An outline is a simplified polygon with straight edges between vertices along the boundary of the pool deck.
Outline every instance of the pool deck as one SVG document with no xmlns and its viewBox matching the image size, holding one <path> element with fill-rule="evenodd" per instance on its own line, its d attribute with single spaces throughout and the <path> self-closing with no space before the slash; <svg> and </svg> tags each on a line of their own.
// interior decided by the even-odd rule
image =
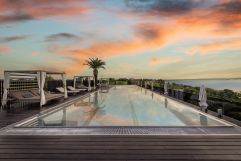
<svg viewBox="0 0 241 161">
<path fill-rule="evenodd" d="M 39 112 L 47 110 L 52 108 L 53 106 L 77 99 L 84 96 L 87 93 L 85 93 L 81 94 L 72 96 L 65 100 L 58 101 L 54 103 L 43 106 L 41 110 L 40 111 L 40 107 L 36 105 L 34 106 L 23 109 L 22 107 L 17 107 L 15 112 L 7 112 L 7 110 L 0 110 L 0 129 L 7 126 L 15 123 L 30 117 L 39 113 Z"/>
<path fill-rule="evenodd" d="M 190 160 L 206 160 L 210 161 L 217 160 L 229 161 L 234 160 L 241 160 L 241 131 L 240 127 L 236 126 L 206 127 L 92 127 L 70 128 L 13 128 L 14 123 L 39 113 L 39 107 L 34 109 L 25 111 L 18 113 L 1 113 L 1 127 L 8 125 L 0 130 L 0 160 L 7 161 L 49 161 L 57 160 L 66 161 L 72 160 L 95 161 L 99 160 L 106 161 L 120 160 L 118 161 L 135 160 L 149 161 L 160 160 L 170 161 L 175 160 L 183 161 Z M 62 103 L 67 103 L 84 96 L 75 96 Z M 51 106 L 45 106 L 46 110 L 51 109 Z"/>
<path fill-rule="evenodd" d="M 9 161 L 51 161 L 55 160 L 68 161 L 80 160 L 87 161 L 111 161 L 115 160 L 124 161 L 132 161 L 136 160 L 149 161 L 160 160 L 169 161 L 173 160 L 184 161 L 190 160 L 191 161 L 206 161 L 221 160 L 226 161 L 237 160 L 241 160 L 241 136 L 221 136 L 223 135 L 209 136 L 205 135 L 199 136 L 194 135 L 184 136 L 149 136 L 137 135 L 133 136 L 127 135 L 117 135 L 97 136 L 89 135 L 75 136 L 64 135 L 60 136 L 0 136 L 0 160 Z"/>
</svg>

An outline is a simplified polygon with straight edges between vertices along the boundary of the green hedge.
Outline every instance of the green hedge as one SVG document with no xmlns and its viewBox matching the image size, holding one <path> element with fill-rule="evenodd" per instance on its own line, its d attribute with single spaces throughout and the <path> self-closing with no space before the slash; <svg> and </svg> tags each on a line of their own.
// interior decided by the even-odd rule
<svg viewBox="0 0 241 161">
<path fill-rule="evenodd" d="M 110 81 L 109 84 L 112 85 L 128 85 L 128 81 L 117 80 L 115 81 Z"/>
</svg>

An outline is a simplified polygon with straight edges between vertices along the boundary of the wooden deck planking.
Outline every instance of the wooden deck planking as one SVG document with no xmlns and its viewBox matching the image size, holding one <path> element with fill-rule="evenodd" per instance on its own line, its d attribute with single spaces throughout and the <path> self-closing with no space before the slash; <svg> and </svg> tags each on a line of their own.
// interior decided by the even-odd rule
<svg viewBox="0 0 241 161">
<path fill-rule="evenodd" d="M 5 111 L 0 112 L 0 128 L 4 127 L 6 126 L 17 122 L 32 116 L 38 113 L 39 111 L 39 109 L 32 108 L 32 109 L 14 113 L 10 113 L 4 110 Z"/>
<path fill-rule="evenodd" d="M 94 136 L 88 135 L 90 136 L 0 136 L 0 160 L 12 161 L 11 160 L 19 161 L 23 160 L 30 161 L 34 160 L 38 161 L 42 160 L 46 161 L 55 160 L 107 160 L 165 160 L 165 161 L 172 160 L 217 160 L 241 160 L 241 136 L 209 136 L 205 135 L 193 136 L 121 136 Z"/>
<path fill-rule="evenodd" d="M 2 128 L 9 125 L 20 121 L 30 117 L 37 114 L 41 111 L 51 108 L 55 106 L 77 98 L 80 97 L 84 96 L 87 93 L 83 93 L 76 95 L 72 96 L 67 99 L 63 100 L 57 100 L 53 101 L 46 105 L 41 108 L 43 109 L 40 109 L 39 104 L 36 104 L 26 105 L 26 107 L 15 107 L 15 108 L 8 111 L 5 109 L 1 111 L 0 112 L 0 128 Z"/>
</svg>

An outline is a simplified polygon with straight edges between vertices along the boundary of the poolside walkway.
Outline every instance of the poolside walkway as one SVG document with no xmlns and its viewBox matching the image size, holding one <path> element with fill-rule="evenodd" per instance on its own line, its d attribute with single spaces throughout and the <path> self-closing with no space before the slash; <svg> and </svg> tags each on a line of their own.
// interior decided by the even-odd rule
<svg viewBox="0 0 241 161">
<path fill-rule="evenodd" d="M 2 128 L 6 126 L 22 120 L 32 116 L 36 114 L 40 111 L 39 108 L 32 107 L 34 108 L 29 108 L 28 110 L 24 110 L 20 112 L 10 112 L 10 113 L 5 110 L 1 111 L 0 114 L 0 128 Z M 47 109 L 46 107 L 45 109 Z"/>
<path fill-rule="evenodd" d="M 33 105 L 23 109 L 23 107 L 16 107 L 16 111 L 8 112 L 6 111 L 8 110 L 0 110 L 0 129 L 11 124 L 18 122 L 34 115 L 39 113 L 40 112 L 40 108 L 37 103 L 35 106 Z M 87 93 L 83 93 L 83 94 L 72 96 L 70 97 L 66 100 L 59 102 L 61 101 L 56 101 L 50 104 L 44 106 L 41 110 L 45 110 L 50 108 L 56 105 L 61 104 L 67 101 L 70 101 L 79 97 L 81 97 L 85 95 Z"/>
<path fill-rule="evenodd" d="M 232 160 L 241 160 L 241 136 L 224 136 L 220 135 L 212 136 L 197 136 L 193 135 L 185 136 L 130 136 L 112 136 L 114 135 L 106 136 L 96 136 L 86 135 L 84 136 L 0 136 L 0 160 L 9 161 L 48 161 L 59 160 L 63 161 L 68 160 L 98 161 L 96 160 L 108 161 L 119 160 L 123 161 L 132 160 L 140 160 L 144 161 L 163 160 L 167 161 L 174 160 L 184 161 L 191 160 L 189 161 L 198 160 L 223 160 L 227 161 Z"/>
</svg>

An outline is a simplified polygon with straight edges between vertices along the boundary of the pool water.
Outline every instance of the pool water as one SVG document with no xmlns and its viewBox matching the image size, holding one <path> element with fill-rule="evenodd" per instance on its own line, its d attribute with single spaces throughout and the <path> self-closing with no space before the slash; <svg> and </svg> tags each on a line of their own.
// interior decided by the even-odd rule
<svg viewBox="0 0 241 161">
<path fill-rule="evenodd" d="M 70 105 L 49 113 L 40 115 L 33 120 L 27 122 L 20 126 L 41 127 L 72 127 L 95 126 L 226 126 L 227 124 L 213 117 L 204 114 L 186 105 L 152 92 L 137 86 L 128 85 L 124 86 L 116 86 L 106 91 L 98 91 L 85 98 L 81 99 Z"/>
</svg>

